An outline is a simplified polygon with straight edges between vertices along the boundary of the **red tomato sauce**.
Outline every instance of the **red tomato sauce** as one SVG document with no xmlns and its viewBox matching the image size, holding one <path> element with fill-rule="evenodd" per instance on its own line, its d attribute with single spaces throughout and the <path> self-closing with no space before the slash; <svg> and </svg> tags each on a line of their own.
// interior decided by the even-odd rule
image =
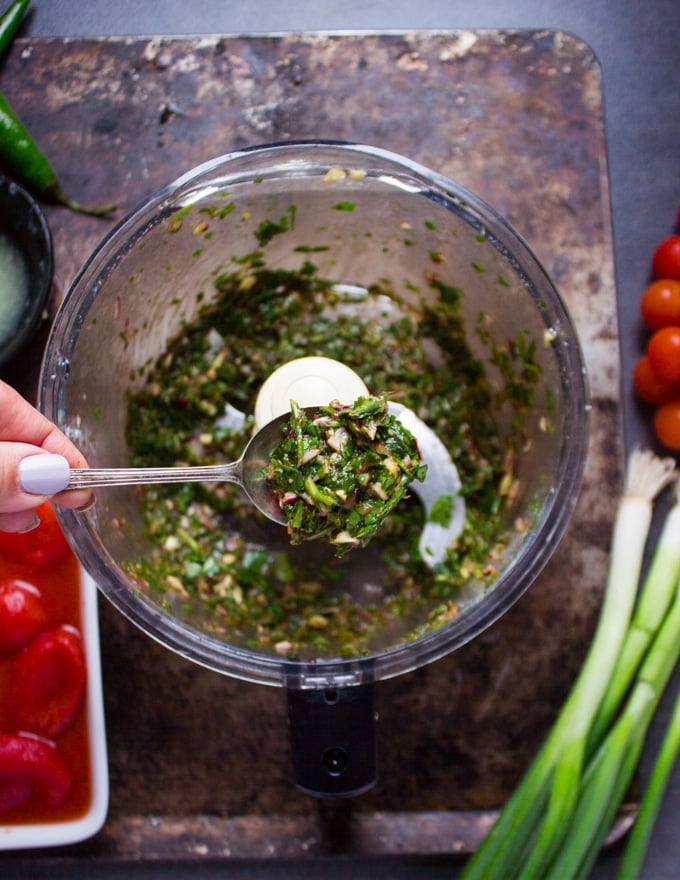
<svg viewBox="0 0 680 880">
<path fill-rule="evenodd" d="M 0 814 L 0 826 L 7 825 L 73 821 L 85 815 L 90 808 L 92 799 L 91 749 L 89 740 L 86 698 L 76 717 L 67 729 L 53 740 L 72 775 L 72 785 L 64 801 L 59 806 L 47 806 L 36 796 L 22 806 Z M 46 630 L 68 623 L 82 633 L 80 566 L 67 544 L 65 550 L 46 564 L 36 566 L 13 558 L 0 545 L 0 578 L 18 578 L 32 584 L 40 590 L 47 615 Z M 11 657 L 0 657 L 0 732 L 13 734 L 18 732 L 12 727 L 7 704 L 8 682 Z M 39 526 L 35 537 L 40 541 Z"/>
</svg>

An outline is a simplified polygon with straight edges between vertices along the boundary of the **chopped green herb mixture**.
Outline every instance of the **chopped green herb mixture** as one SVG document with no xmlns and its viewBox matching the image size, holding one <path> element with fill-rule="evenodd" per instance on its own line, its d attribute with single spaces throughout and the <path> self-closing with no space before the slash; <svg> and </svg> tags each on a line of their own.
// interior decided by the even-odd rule
<svg viewBox="0 0 680 880">
<path fill-rule="evenodd" d="M 321 407 L 310 417 L 295 401 L 291 401 L 291 416 L 285 427 L 286 436 L 272 452 L 267 477 L 285 513 L 292 544 L 321 537 L 337 546 L 336 556 L 340 557 L 350 548 L 364 544 L 377 533 L 386 518 L 406 494 L 408 484 L 414 479 L 423 480 L 427 466 L 422 464 L 415 439 L 396 417 L 388 414 L 386 398 L 361 397 L 351 407 L 335 403 Z"/>
<path fill-rule="evenodd" d="M 436 523 L 442 526 L 446 526 L 449 522 L 454 506 L 455 500 L 452 495 L 441 495 L 435 502 L 430 511 L 428 519 L 431 522 Z"/>
<path fill-rule="evenodd" d="M 401 303 L 388 284 L 359 293 L 320 277 L 313 263 L 306 262 L 296 271 L 268 269 L 258 252 L 216 277 L 214 301 L 207 293 L 198 317 L 169 343 L 163 356 L 145 369 L 144 386 L 129 398 L 128 437 L 132 465 L 210 464 L 238 459 L 253 431 L 253 406 L 261 384 L 277 367 L 294 358 L 311 355 L 334 357 L 359 373 L 372 394 L 403 404 L 428 423 L 449 450 L 459 472 L 466 509 L 466 525 L 444 561 L 431 570 L 421 560 L 417 544 L 424 522 L 422 504 L 410 493 L 399 500 L 369 543 L 338 559 L 336 547 L 322 540 L 293 546 L 285 530 L 261 516 L 234 485 L 218 483 L 144 487 L 143 501 L 147 532 L 156 550 L 128 566 L 138 585 L 215 637 L 261 652 L 296 658 L 361 656 L 408 639 L 455 617 L 460 611 L 463 587 L 484 591 L 496 577 L 495 563 L 507 535 L 502 528 L 504 504 L 513 484 L 513 454 L 500 439 L 494 413 L 501 403 L 513 409 L 518 447 L 523 443 L 522 426 L 539 374 L 527 339 L 492 349 L 508 393 L 490 386 L 482 362 L 472 356 L 466 338 L 475 332 L 486 346 L 483 314 L 478 328 L 464 328 L 459 309 L 460 291 L 430 277 L 424 282 L 437 292 L 435 307 L 424 302 L 417 314 Z M 329 488 L 316 482 L 317 498 Z M 404 457 L 400 446 L 394 460 Z"/>
</svg>

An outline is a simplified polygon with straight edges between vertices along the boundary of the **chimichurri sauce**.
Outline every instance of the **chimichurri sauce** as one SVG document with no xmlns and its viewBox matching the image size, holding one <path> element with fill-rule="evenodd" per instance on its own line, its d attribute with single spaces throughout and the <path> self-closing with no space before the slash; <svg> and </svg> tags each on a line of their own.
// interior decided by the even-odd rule
<svg viewBox="0 0 680 880">
<path fill-rule="evenodd" d="M 291 399 L 291 416 L 284 426 L 285 435 L 272 452 L 267 470 L 267 479 L 284 512 L 291 543 L 298 544 L 308 540 L 322 539 L 336 545 L 336 557 L 342 557 L 350 548 L 365 545 L 380 529 L 385 520 L 406 494 L 409 483 L 414 479 L 423 480 L 428 465 L 423 464 L 415 438 L 396 417 L 388 412 L 387 398 L 361 397 L 350 406 L 333 401 L 308 413 Z"/>
<path fill-rule="evenodd" d="M 169 343 L 164 354 L 148 368 L 143 389 L 130 396 L 127 433 L 133 466 L 218 463 L 239 458 L 252 432 L 254 403 L 261 384 L 277 367 L 294 358 L 313 355 L 335 358 L 358 372 L 373 395 L 386 397 L 413 410 L 444 441 L 459 472 L 466 506 L 466 526 L 444 561 L 431 570 L 422 561 L 417 547 L 424 517 L 417 497 L 403 497 L 367 546 L 336 559 L 333 546 L 319 540 L 292 547 L 285 528 L 268 522 L 230 483 L 146 487 L 143 497 L 146 528 L 157 550 L 128 568 L 140 586 L 217 638 L 261 652 L 293 658 L 354 657 L 385 649 L 454 618 L 460 612 L 461 588 L 473 581 L 481 592 L 496 578 L 494 562 L 506 537 L 501 526 L 504 499 L 513 483 L 513 451 L 500 439 L 494 415 L 498 392 L 490 388 L 482 362 L 471 355 L 465 332 L 478 334 L 505 379 L 505 399 L 515 414 L 515 435 L 521 444 L 521 424 L 541 372 L 534 360 L 534 344 L 524 335 L 499 347 L 491 340 L 481 314 L 478 327 L 465 330 L 459 312 L 459 291 L 433 280 L 428 283 L 439 293 L 436 307 L 424 303 L 418 315 L 401 304 L 388 287 L 367 290 L 336 284 L 319 276 L 311 262 L 294 271 L 268 269 L 255 254 L 249 263 L 216 278 L 216 297 Z"/>
</svg>

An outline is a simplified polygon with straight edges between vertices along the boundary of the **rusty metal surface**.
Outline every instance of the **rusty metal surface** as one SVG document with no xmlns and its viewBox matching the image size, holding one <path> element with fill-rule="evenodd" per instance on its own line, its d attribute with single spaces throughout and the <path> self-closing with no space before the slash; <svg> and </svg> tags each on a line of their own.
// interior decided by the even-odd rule
<svg viewBox="0 0 680 880">
<path fill-rule="evenodd" d="M 285 699 L 282 691 L 234 681 L 197 667 L 150 641 L 102 602 L 102 643 L 111 776 L 111 816 L 101 835 L 71 853 L 103 858 L 302 854 L 330 850 L 341 839 L 347 851 L 399 852 L 400 842 L 411 852 L 454 852 L 472 849 L 541 741 L 578 668 L 592 632 L 605 577 L 614 499 L 621 478 L 622 446 L 619 411 L 617 326 L 600 71 L 588 47 L 573 37 L 555 32 L 453 32 L 113 40 L 17 40 L 0 73 L 0 86 L 52 160 L 67 190 L 86 203 L 119 202 L 119 215 L 196 163 L 236 148 L 274 140 L 315 137 L 366 142 L 402 153 L 453 177 L 495 206 L 530 243 L 567 301 L 583 342 L 592 392 L 592 431 L 585 484 L 573 522 L 552 561 L 525 597 L 486 633 L 445 660 L 378 686 L 381 779 L 375 790 L 356 801 L 336 807 L 330 823 L 327 809 L 294 790 L 289 763 Z M 50 207 L 58 281 L 51 308 L 112 222 L 85 218 Z M 32 396 L 47 321 L 35 343 L 2 374 Z"/>
</svg>

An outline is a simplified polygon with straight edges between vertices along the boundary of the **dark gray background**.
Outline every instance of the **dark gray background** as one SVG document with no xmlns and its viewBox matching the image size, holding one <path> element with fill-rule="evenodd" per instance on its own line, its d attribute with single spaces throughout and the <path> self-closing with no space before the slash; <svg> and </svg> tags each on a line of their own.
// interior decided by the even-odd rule
<svg viewBox="0 0 680 880">
<path fill-rule="evenodd" d="M 270 0 L 34 0 L 23 34 L 41 36 L 241 34 L 309 30 L 395 30 L 462 28 L 549 28 L 569 31 L 587 42 L 597 55 L 603 71 L 622 360 L 622 393 L 626 445 L 650 442 L 649 426 L 630 393 L 630 372 L 640 350 L 639 296 L 648 282 L 650 258 L 656 243 L 671 232 L 680 196 L 680 0 L 484 0 L 341 0 L 302 0 L 290 3 Z M 20 860 L 0 864 L 2 877 L 90 877 L 94 880 L 123 877 L 211 880 L 218 878 L 261 878 L 334 877 L 427 878 L 456 877 L 456 866 L 446 859 L 360 861 L 342 859 L 293 865 L 284 863 L 127 866 L 100 870 L 84 864 L 77 872 L 70 866 L 62 875 L 56 868 Z M 680 876 L 680 766 L 676 767 L 642 876 L 647 880 L 673 880 Z M 644 778 L 679 682 L 677 674 L 655 725 L 643 765 Z M 593 877 L 599 880 L 616 877 L 616 852 L 601 858 Z"/>
</svg>

